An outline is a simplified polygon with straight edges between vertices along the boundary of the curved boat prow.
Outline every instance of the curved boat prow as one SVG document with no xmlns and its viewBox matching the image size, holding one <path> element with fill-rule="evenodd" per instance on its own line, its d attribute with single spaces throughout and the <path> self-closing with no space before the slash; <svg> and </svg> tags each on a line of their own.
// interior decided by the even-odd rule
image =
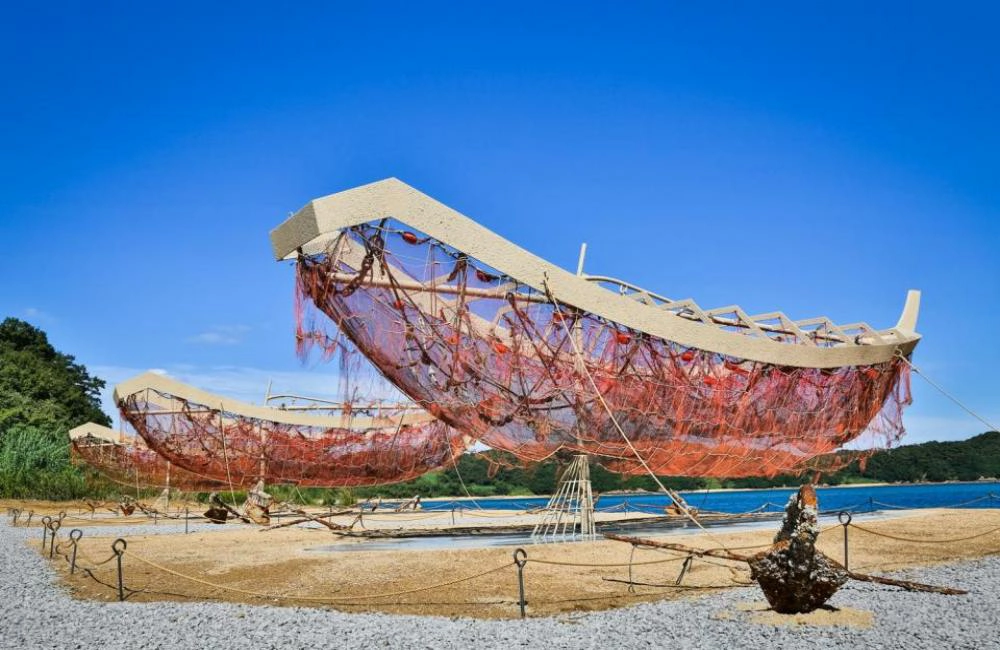
<svg viewBox="0 0 1000 650">
<path fill-rule="evenodd" d="M 896 326 L 896 329 L 908 334 L 916 334 L 916 328 L 920 305 L 921 291 L 912 289 L 908 291 L 904 307 Z"/>
</svg>

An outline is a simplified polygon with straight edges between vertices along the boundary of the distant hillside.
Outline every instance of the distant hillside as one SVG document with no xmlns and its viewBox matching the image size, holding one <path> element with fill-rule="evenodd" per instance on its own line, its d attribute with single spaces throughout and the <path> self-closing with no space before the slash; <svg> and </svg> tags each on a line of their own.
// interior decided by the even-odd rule
<svg viewBox="0 0 1000 650">
<path fill-rule="evenodd" d="M 953 480 L 968 481 L 985 477 L 989 478 L 1000 477 L 1000 432 L 990 431 L 964 441 L 944 442 L 930 442 L 905 446 L 878 452 L 869 459 L 863 471 L 854 466 L 844 473 L 876 481 L 894 482 L 901 481 L 929 481 L 933 482 Z"/>
</svg>

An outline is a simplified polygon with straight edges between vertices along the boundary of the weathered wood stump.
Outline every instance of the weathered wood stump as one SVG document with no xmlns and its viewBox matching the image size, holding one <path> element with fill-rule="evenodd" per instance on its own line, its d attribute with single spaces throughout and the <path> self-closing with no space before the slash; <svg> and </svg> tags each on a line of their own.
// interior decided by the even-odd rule
<svg viewBox="0 0 1000 650">
<path fill-rule="evenodd" d="M 851 577 L 847 571 L 815 548 L 815 543 L 820 531 L 818 521 L 818 503 L 814 488 L 810 485 L 805 485 L 789 499 L 781 529 L 774 538 L 774 543 L 769 549 L 748 558 L 752 578 L 757 581 L 773 610 L 780 613 L 808 613 L 822 606 Z"/>
<path fill-rule="evenodd" d="M 264 481 L 260 480 L 253 489 L 248 493 L 247 498 L 243 506 L 243 514 L 254 523 L 265 526 L 270 525 L 269 507 L 273 502 L 273 497 L 268 493 L 264 491 Z"/>
</svg>

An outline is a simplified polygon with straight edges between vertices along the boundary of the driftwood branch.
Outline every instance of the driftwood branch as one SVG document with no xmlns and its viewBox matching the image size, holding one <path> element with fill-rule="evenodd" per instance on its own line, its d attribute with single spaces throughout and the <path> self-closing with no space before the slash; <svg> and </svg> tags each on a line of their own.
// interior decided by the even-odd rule
<svg viewBox="0 0 1000 650">
<path fill-rule="evenodd" d="M 671 550 L 697 557 L 709 557 L 744 562 L 749 562 L 750 557 L 732 552 L 724 549 L 700 549 L 678 544 L 648 540 L 636 537 L 605 533 L 605 538 L 637 545 Z"/>
<path fill-rule="evenodd" d="M 605 534 L 605 538 L 637 545 L 676 551 L 697 557 L 710 557 L 750 563 L 751 558 L 746 556 L 722 549 L 700 549 L 678 544 L 648 540 L 636 537 L 611 534 Z M 968 593 L 964 590 L 927 584 L 847 571 L 848 576 L 854 580 L 898 587 L 911 591 L 937 593 L 947 595 L 962 595 Z M 839 563 L 823 554 L 832 564 L 842 567 Z"/>
<path fill-rule="evenodd" d="M 299 509 L 295 509 L 291 511 L 303 519 L 296 523 L 303 523 L 307 521 L 318 523 L 328 528 L 333 531 L 338 531 L 349 530 L 351 526 L 347 526 L 333 523 L 325 520 L 318 516 L 311 515 L 303 510 Z M 285 525 L 292 525 L 290 524 L 282 524 Z M 330 516 L 328 513 L 326 516 Z"/>
</svg>

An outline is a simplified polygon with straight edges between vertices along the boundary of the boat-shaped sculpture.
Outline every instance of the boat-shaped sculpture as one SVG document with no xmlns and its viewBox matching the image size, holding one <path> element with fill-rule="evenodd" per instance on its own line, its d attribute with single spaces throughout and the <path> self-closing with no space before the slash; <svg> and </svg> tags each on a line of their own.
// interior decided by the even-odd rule
<svg viewBox="0 0 1000 650">
<path fill-rule="evenodd" d="M 175 465 L 235 487 L 251 487 L 260 479 L 269 484 L 289 484 L 306 487 L 347 487 L 391 483 L 413 479 L 429 471 L 452 465 L 472 441 L 420 409 L 404 409 L 372 415 L 341 409 L 340 415 L 332 416 L 250 404 L 212 394 L 155 373 L 147 373 L 116 385 L 114 395 L 123 420 L 131 425 L 149 447 Z"/>
<path fill-rule="evenodd" d="M 74 462 L 86 464 L 111 481 L 133 488 L 174 488 L 190 492 L 217 490 L 225 488 L 225 482 L 191 472 L 173 465 L 148 447 L 141 438 L 117 432 L 105 426 L 94 423 L 87 423 L 70 430 L 71 454 Z"/>
<path fill-rule="evenodd" d="M 393 178 L 313 200 L 270 233 L 276 258 L 296 261 L 299 305 L 325 314 L 329 329 L 299 327 L 299 346 L 330 345 L 340 331 L 401 391 L 453 427 L 495 449 L 506 450 L 527 461 L 541 460 L 559 449 L 592 454 L 623 473 L 651 470 L 664 475 L 741 476 L 803 471 L 815 458 L 851 443 L 883 446 L 902 436 L 901 408 L 910 402 L 908 360 L 920 337 L 915 331 L 920 293 L 910 291 L 897 326 L 880 331 L 862 322 L 839 326 L 825 317 L 794 321 L 779 311 L 750 317 L 738 305 L 706 310 L 690 299 L 674 300 L 612 278 L 571 273 L 533 255 L 450 208 Z"/>
</svg>

